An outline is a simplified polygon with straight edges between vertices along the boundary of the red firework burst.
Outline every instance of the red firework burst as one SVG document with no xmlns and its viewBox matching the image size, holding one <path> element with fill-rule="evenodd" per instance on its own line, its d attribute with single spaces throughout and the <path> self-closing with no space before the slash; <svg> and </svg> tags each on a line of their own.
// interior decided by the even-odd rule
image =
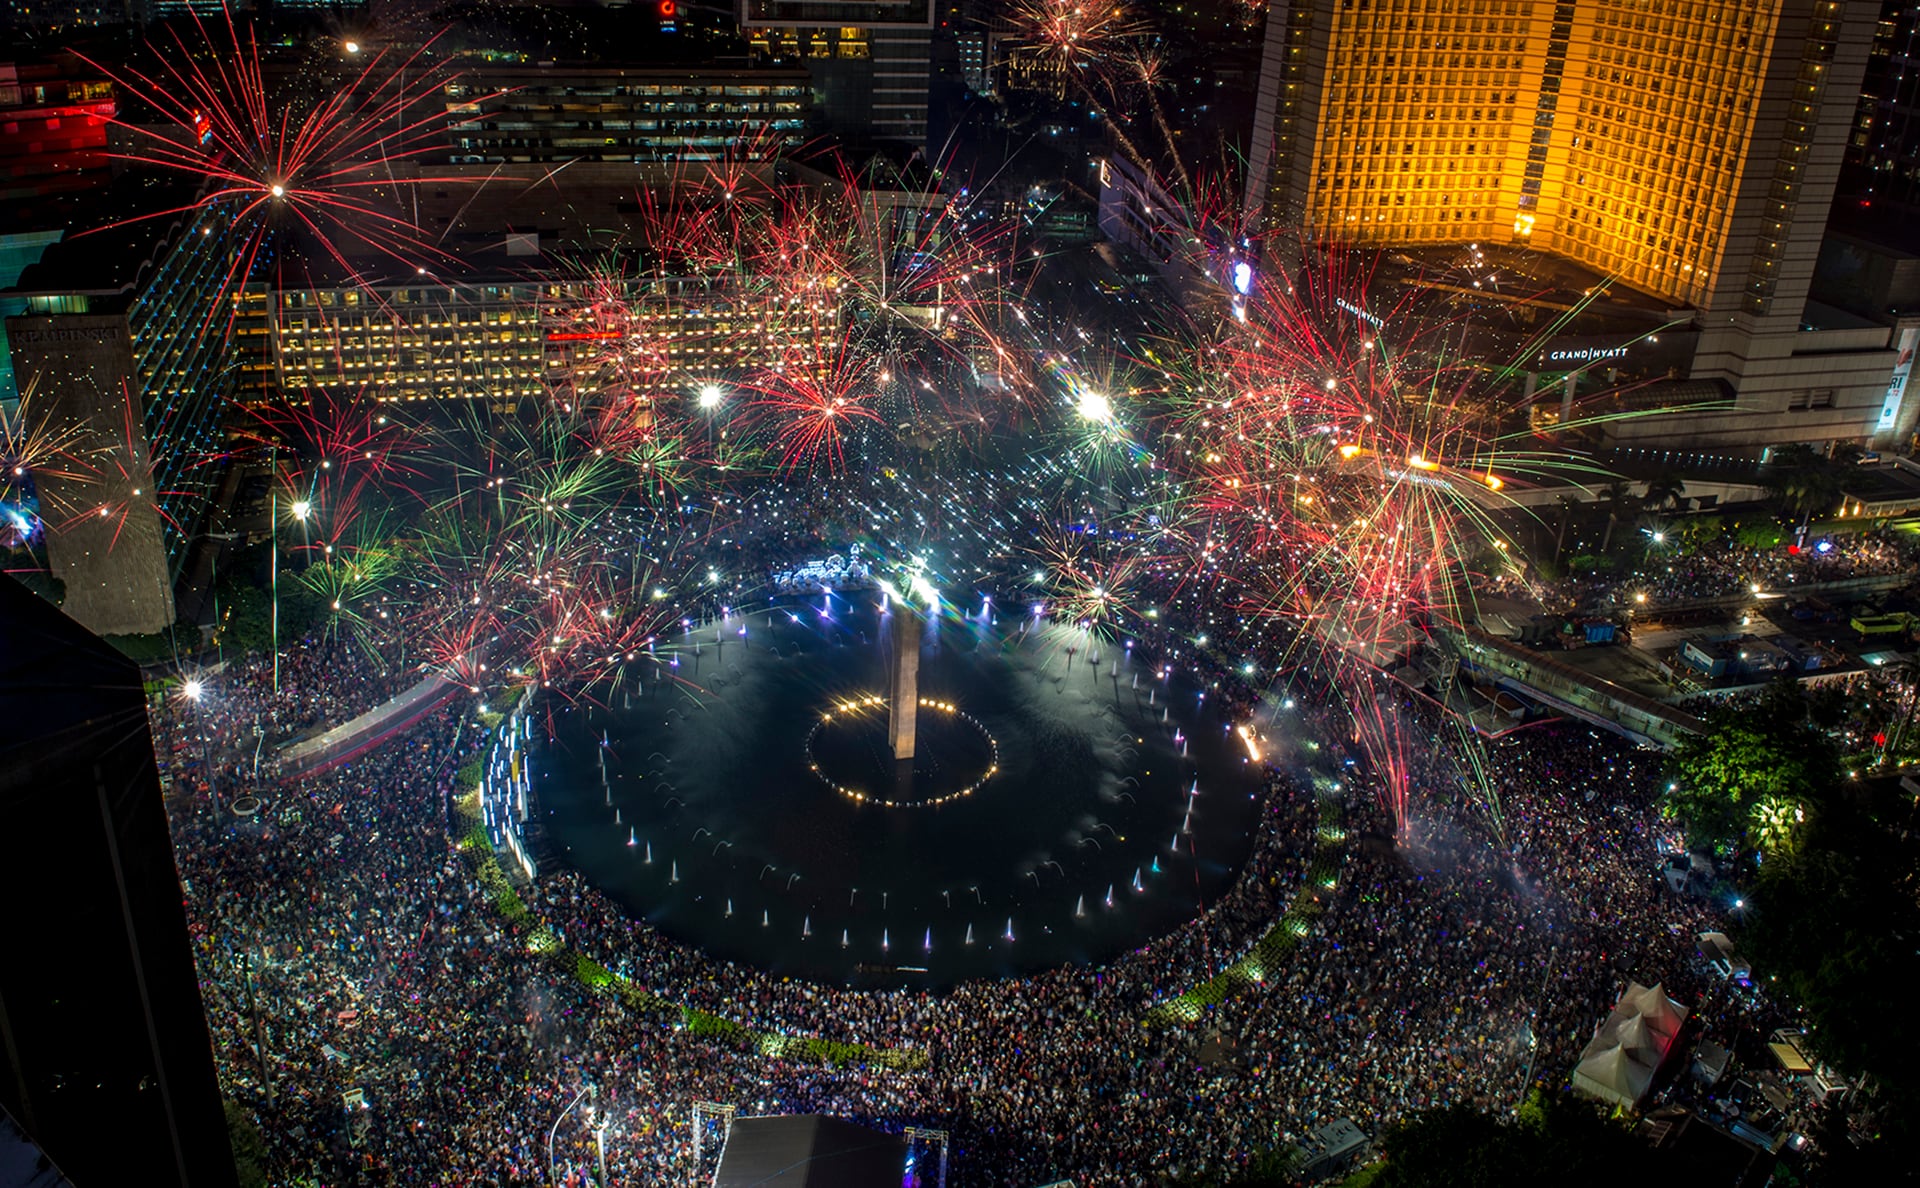
<svg viewBox="0 0 1920 1188">
<path fill-rule="evenodd" d="M 241 28 L 224 7 L 221 20 L 210 24 L 193 15 L 194 42 L 169 29 L 170 43 L 151 47 L 157 60 L 151 67 L 116 70 L 83 58 L 159 116 L 160 124 L 116 119 L 138 146 L 122 158 L 192 179 L 199 189 L 193 202 L 119 223 L 169 218 L 195 209 L 221 212 L 241 240 L 230 267 L 229 282 L 250 274 L 268 235 L 283 226 L 308 232 L 324 254 L 350 272 L 346 251 L 362 246 L 411 266 L 424 254 L 438 255 L 391 196 L 396 184 L 385 166 L 419 157 L 443 142 L 444 108 L 429 101 L 450 76 L 424 57 L 428 45 L 404 55 L 377 52 L 339 86 L 318 88 L 319 95 L 300 95 L 291 81 L 270 89 L 253 30 Z M 417 178 L 411 182 L 467 182 L 466 178 Z"/>
<path fill-rule="evenodd" d="M 880 424 L 881 418 L 869 405 L 875 395 L 873 384 L 878 377 L 844 340 L 823 345 L 821 356 L 767 369 L 744 385 L 754 396 L 750 405 L 772 436 L 783 467 L 792 470 L 833 472 L 842 466 L 847 435 L 861 423 Z"/>
</svg>

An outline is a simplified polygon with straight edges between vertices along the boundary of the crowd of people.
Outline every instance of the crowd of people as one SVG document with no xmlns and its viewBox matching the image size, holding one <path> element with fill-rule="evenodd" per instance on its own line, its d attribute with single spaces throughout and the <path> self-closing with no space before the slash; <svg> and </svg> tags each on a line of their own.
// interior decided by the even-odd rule
<svg viewBox="0 0 1920 1188">
<path fill-rule="evenodd" d="M 947 1130 L 958 1183 L 1137 1184 L 1169 1171 L 1228 1166 L 1343 1116 L 1370 1130 L 1425 1107 L 1461 1100 L 1496 1109 L 1515 1102 L 1531 1078 L 1559 1084 L 1628 976 L 1697 996 L 1690 938 L 1712 921 L 1711 905 L 1670 893 L 1658 872 L 1664 838 L 1652 806 L 1657 759 L 1580 725 L 1531 727 L 1492 746 L 1481 793 L 1462 796 L 1459 743 L 1430 704 L 1386 680 L 1380 698 L 1423 741 L 1406 824 L 1387 817 L 1379 777 L 1340 746 L 1345 717 L 1305 687 L 1287 730 L 1331 745 L 1279 750 L 1267 775 L 1261 833 L 1235 889 L 1198 919 L 1108 965 L 963 984 L 946 992 L 853 989 L 789 980 L 710 957 L 661 935 L 564 868 L 521 891 L 528 908 L 565 942 L 653 994 L 753 1029 L 926 1052 L 925 1067 L 905 1071 L 795 1059 L 596 992 L 528 946 L 528 929 L 500 915 L 445 826 L 457 770 L 486 740 L 461 707 L 448 707 L 352 763 L 269 787 L 261 814 L 237 821 L 214 805 L 251 778 L 243 735 L 257 717 L 290 731 L 349 716 L 403 684 L 360 650 L 282 661 L 279 699 L 251 661 L 212 698 L 157 714 L 208 1017 L 227 1091 L 255 1111 L 288 1182 L 529 1185 L 549 1182 L 549 1138 L 560 1175 L 582 1184 L 602 1157 L 613 1183 L 666 1183 L 692 1173 L 695 1103 L 731 1103 L 742 1115 L 821 1111 L 896 1130 L 909 1124 Z M 1146 1026 L 1153 1008 L 1245 955 L 1299 891 L 1319 847 L 1320 795 L 1335 787 L 1343 823 L 1330 885 L 1313 887 L 1323 909 L 1284 965 L 1189 1023 Z"/>
<path fill-rule="evenodd" d="M 1649 550 L 1641 564 L 1632 571 L 1569 577 L 1540 590 L 1553 601 L 1577 608 L 1636 605 L 1655 610 L 1662 604 L 1740 595 L 1757 589 L 1772 594 L 1786 594 L 1818 584 L 1913 571 L 1920 549 L 1911 536 L 1885 530 L 1809 539 L 1804 548 L 1768 548 L 1731 544 Z"/>
</svg>

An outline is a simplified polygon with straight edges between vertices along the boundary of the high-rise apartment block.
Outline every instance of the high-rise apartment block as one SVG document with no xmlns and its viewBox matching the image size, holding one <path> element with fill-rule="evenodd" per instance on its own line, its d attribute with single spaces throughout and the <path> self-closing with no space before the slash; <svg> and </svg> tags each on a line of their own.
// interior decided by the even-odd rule
<svg viewBox="0 0 1920 1188">
<path fill-rule="evenodd" d="M 1900 215 L 1920 208 L 1920 5 L 1907 0 L 1885 0 L 1877 27 L 1852 135 L 1847 148 L 1841 194 L 1863 209 L 1893 209 Z"/>
<path fill-rule="evenodd" d="M 1873 330 L 1809 312 L 1809 291 L 1879 12 L 1876 0 L 1276 0 L 1270 6 L 1248 194 L 1270 225 L 1300 227 L 1310 239 L 1389 246 L 1507 243 L 1558 256 L 1669 304 L 1700 333 L 1686 380 L 1716 382 L 1724 391 L 1687 412 L 1620 424 L 1617 440 L 1671 438 L 1736 446 L 1873 435 L 1894 357 L 1888 326 L 1877 345 L 1863 346 Z M 1802 392 L 1815 378 L 1828 391 L 1828 416 L 1789 417 Z M 1818 336 L 1846 329 L 1845 344 Z"/>
</svg>

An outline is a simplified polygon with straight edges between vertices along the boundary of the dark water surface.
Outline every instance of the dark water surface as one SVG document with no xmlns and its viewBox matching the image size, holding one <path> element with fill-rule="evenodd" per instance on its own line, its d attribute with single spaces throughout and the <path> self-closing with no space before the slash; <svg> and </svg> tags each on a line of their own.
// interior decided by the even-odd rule
<svg viewBox="0 0 1920 1188">
<path fill-rule="evenodd" d="M 834 704 L 887 690 L 881 619 L 871 597 L 834 599 L 829 619 L 819 599 L 698 627 L 672 645 L 679 664 L 650 666 L 642 689 L 613 692 L 609 706 L 555 710 L 555 736 L 536 759 L 536 788 L 550 837 L 565 859 L 641 918 L 714 954 L 830 982 L 937 984 L 1107 959 L 1176 926 L 1224 891 L 1250 849 L 1256 775 L 1242 743 L 1186 683 L 1166 681 L 1116 643 L 1091 641 L 1081 631 L 1015 618 L 947 618 L 930 627 L 921 647 L 920 693 L 969 713 L 997 742 L 999 771 L 968 796 L 936 807 L 883 807 L 838 793 L 807 768 L 807 735 Z M 921 756 L 916 778 L 926 790 L 966 786 L 988 752 L 963 730 Z M 841 733 L 826 749 L 834 765 L 879 771 L 873 735 Z"/>
</svg>

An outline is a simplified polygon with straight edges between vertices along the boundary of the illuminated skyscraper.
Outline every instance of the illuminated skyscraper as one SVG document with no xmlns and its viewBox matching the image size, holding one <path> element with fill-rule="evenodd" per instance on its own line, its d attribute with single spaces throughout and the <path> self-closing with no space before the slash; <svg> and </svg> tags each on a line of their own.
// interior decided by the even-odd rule
<svg viewBox="0 0 1920 1188">
<path fill-rule="evenodd" d="M 1405 244 L 1517 240 L 1617 276 L 1638 289 L 1713 313 L 1798 316 L 1872 36 L 1876 7 L 1863 0 L 1331 0 L 1286 0 L 1272 7 L 1254 162 L 1269 214 L 1348 241 Z"/>
<path fill-rule="evenodd" d="M 1687 311 L 1700 335 L 1689 378 L 1722 382 L 1745 424 L 1667 419 L 1661 433 L 1684 432 L 1734 444 L 1770 444 L 1752 415 L 1789 411 L 1809 370 L 1790 357 L 1832 351 L 1803 337 L 1829 328 L 1807 313 L 1807 296 L 1881 6 L 1868 0 L 1272 0 L 1255 120 L 1248 199 L 1271 225 L 1299 227 L 1314 239 L 1381 245 L 1513 244 L 1562 257 Z M 1859 375 L 1855 402 L 1873 423 L 1894 351 L 1849 340 L 1847 350 Z M 1841 419 L 1765 428 L 1778 441 L 1866 435 Z M 1847 404 L 1828 390 L 1828 408 Z"/>
</svg>

